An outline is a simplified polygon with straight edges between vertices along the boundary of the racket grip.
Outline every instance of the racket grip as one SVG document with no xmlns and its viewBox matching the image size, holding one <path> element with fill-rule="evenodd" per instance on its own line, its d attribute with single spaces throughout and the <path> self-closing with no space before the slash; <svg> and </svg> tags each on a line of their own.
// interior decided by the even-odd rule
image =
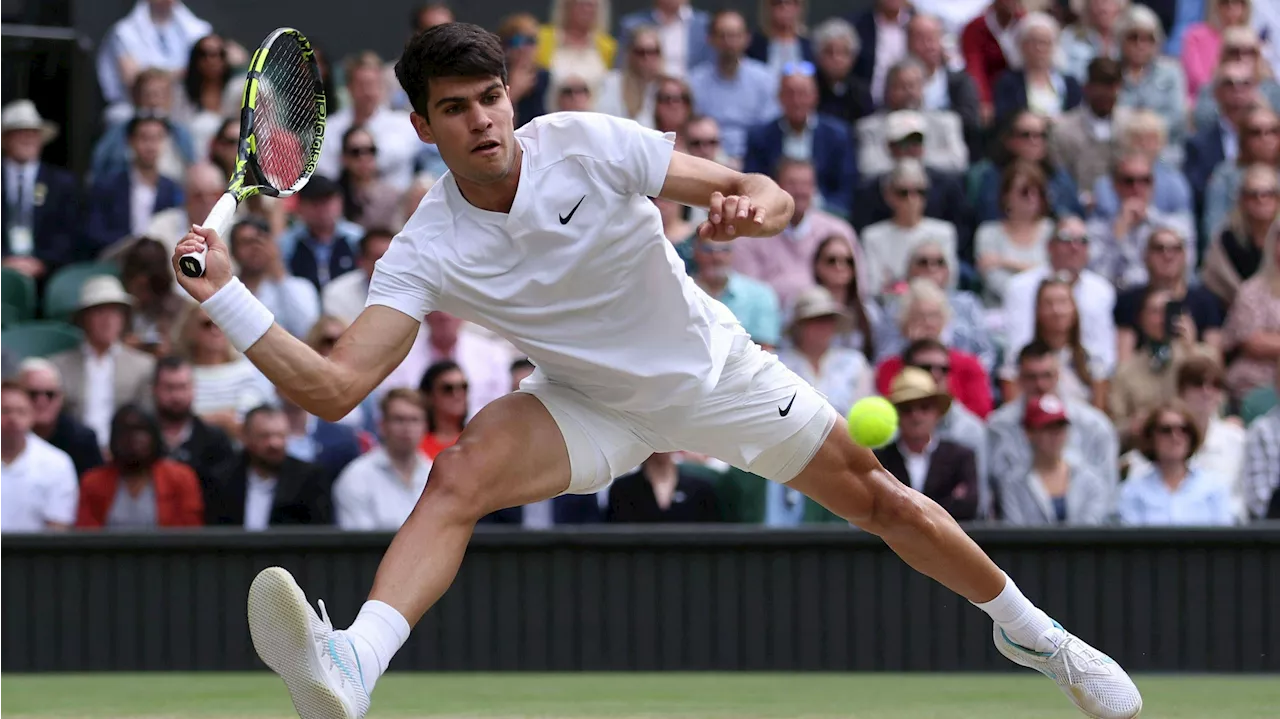
<svg viewBox="0 0 1280 719">
<path fill-rule="evenodd" d="M 230 193 L 223 193 L 201 227 L 214 230 L 221 238 L 226 232 L 238 205 L 236 198 Z M 193 278 L 197 278 L 203 276 L 205 269 L 205 262 L 208 249 L 207 245 L 202 250 L 184 255 L 179 261 L 179 265 L 184 275 Z"/>
</svg>

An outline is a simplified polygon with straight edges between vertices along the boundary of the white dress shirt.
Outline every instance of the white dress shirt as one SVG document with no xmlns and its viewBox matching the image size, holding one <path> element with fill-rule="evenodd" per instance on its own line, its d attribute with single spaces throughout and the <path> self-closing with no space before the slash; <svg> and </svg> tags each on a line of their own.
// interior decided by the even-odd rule
<svg viewBox="0 0 1280 719">
<path fill-rule="evenodd" d="M 47 523 L 74 525 L 77 517 L 78 497 L 78 480 L 72 460 L 66 453 L 50 444 L 33 433 L 27 433 L 25 449 L 11 463 L 2 464 L 0 487 L 0 533 L 45 531 Z"/>
<path fill-rule="evenodd" d="M 352 461 L 340 474 L 333 487 L 333 500 L 338 526 L 345 530 L 398 530 L 410 514 L 426 486 L 432 463 L 425 455 L 417 454 L 412 475 L 407 483 L 393 464 L 384 447 L 378 447 Z"/>
<path fill-rule="evenodd" d="M 871 90 L 873 98 L 877 106 L 883 104 L 884 91 L 889 69 L 906 56 L 907 50 L 906 24 L 910 19 L 910 13 L 901 10 L 896 21 L 887 21 L 877 12 L 875 16 L 876 36 L 876 47 Z"/>
<path fill-rule="evenodd" d="M 661 48 L 665 74 L 682 78 L 688 73 L 689 23 L 694 11 L 688 4 L 683 4 L 674 18 L 659 24 L 657 28 L 657 34 Z"/>
<path fill-rule="evenodd" d="M 277 478 L 273 477 L 268 478 L 261 475 L 255 470 L 251 469 L 247 473 L 247 482 L 245 498 L 244 529 L 251 531 L 261 531 L 268 529 L 277 483 Z"/>
<path fill-rule="evenodd" d="M 147 183 L 136 173 L 130 171 L 130 209 L 131 227 L 130 234 L 137 236 L 144 234 L 149 226 L 156 207 L 157 193 L 156 185 Z"/>
<path fill-rule="evenodd" d="M 7 206 L 14 208 L 16 215 L 10 219 L 9 232 L 9 251 L 14 255 L 26 256 L 34 252 L 33 223 L 34 208 L 37 204 L 34 198 L 35 186 L 39 168 L 39 161 L 20 164 L 5 159 L 4 164 L 6 195 L 5 201 Z"/>
<path fill-rule="evenodd" d="M 1082 343 L 1092 360 L 1097 362 L 1102 378 L 1110 377 L 1116 366 L 1116 332 L 1113 313 L 1116 295 L 1115 286 L 1099 275 L 1089 270 L 1083 270 L 1073 288 L 1073 292 L 1080 318 Z M 1018 274 L 1009 279 L 1004 296 L 1003 317 L 1008 349 L 1006 357 L 1016 358 L 1019 351 L 1033 340 L 1035 317 L 1035 299 L 1039 284 L 1053 271 L 1047 266 L 1041 266 Z"/>
<path fill-rule="evenodd" d="M 115 362 L 120 350 L 118 345 L 112 345 L 105 354 L 98 356 L 92 348 L 87 345 L 83 349 L 85 360 L 84 379 L 84 397 L 81 420 L 96 433 L 99 445 L 105 447 L 109 443 L 111 420 L 116 408 L 115 387 Z"/>
<path fill-rule="evenodd" d="M 350 325 L 364 310 L 368 296 L 369 284 L 369 276 L 365 270 L 357 268 L 330 280 L 321 290 L 321 303 L 324 314 L 337 317 Z"/>
<path fill-rule="evenodd" d="M 279 324 L 292 335 L 299 338 L 304 338 L 318 319 L 320 312 L 319 294 L 313 284 L 308 280 L 293 276 L 286 276 L 278 280 L 263 280 L 254 289 L 253 293 L 272 313 Z"/>
<path fill-rule="evenodd" d="M 782 153 L 785 158 L 795 161 L 804 162 L 811 162 L 812 158 L 813 138 L 813 129 L 817 123 L 816 113 L 807 118 L 805 125 L 798 133 L 785 119 L 778 121 L 783 132 L 782 145 Z"/>
<path fill-rule="evenodd" d="M 946 67 L 939 67 L 924 83 L 921 109 L 926 111 L 941 110 L 949 110 L 950 106 Z"/>
<path fill-rule="evenodd" d="M 897 444 L 898 449 L 904 459 L 905 466 L 911 486 L 918 492 L 923 492 L 931 462 L 931 457 L 938 445 L 939 441 L 936 437 L 932 437 L 922 453 L 915 453 L 910 450 L 905 443 L 899 440 Z"/>
</svg>

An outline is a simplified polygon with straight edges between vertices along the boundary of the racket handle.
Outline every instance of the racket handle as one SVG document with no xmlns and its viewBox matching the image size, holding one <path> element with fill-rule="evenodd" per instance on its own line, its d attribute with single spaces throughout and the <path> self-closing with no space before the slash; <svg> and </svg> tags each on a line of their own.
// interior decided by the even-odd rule
<svg viewBox="0 0 1280 719">
<path fill-rule="evenodd" d="M 214 230 L 220 237 L 225 234 L 237 208 L 238 203 L 234 195 L 230 193 L 224 193 L 209 214 L 201 227 Z M 202 250 L 184 255 L 179 261 L 179 265 L 184 275 L 193 278 L 197 278 L 203 276 L 205 269 L 205 262 L 208 249 L 207 245 Z"/>
</svg>

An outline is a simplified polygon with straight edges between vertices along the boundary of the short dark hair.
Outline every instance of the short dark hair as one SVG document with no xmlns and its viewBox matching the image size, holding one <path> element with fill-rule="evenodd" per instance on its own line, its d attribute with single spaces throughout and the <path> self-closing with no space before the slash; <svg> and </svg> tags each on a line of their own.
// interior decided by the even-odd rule
<svg viewBox="0 0 1280 719">
<path fill-rule="evenodd" d="M 902 354 L 903 362 L 905 366 L 914 366 L 918 354 L 928 351 L 940 351 L 946 354 L 950 352 L 947 346 L 938 340 L 931 338 L 923 338 L 911 342 L 905 349 Z"/>
<path fill-rule="evenodd" d="M 1051 356 L 1056 356 L 1056 351 L 1052 348 L 1044 340 L 1035 340 L 1022 348 L 1018 355 L 1018 364 L 1021 365 L 1027 362 L 1036 360 Z"/>
<path fill-rule="evenodd" d="M 1109 57 L 1097 57 L 1090 62 L 1087 68 L 1087 83 L 1108 86 L 1119 85 L 1123 82 L 1123 78 L 1119 62 Z"/>
<path fill-rule="evenodd" d="M 723 7 L 713 12 L 709 20 L 707 28 L 708 36 L 714 33 L 719 22 L 725 15 L 734 15 L 746 22 L 745 15 L 740 11 L 731 7 Z"/>
<path fill-rule="evenodd" d="M 394 238 L 396 233 L 389 228 L 385 227 L 376 226 L 367 229 L 361 238 L 358 243 L 358 250 L 362 256 L 367 253 L 368 245 L 373 239 L 383 238 L 389 240 Z"/>
<path fill-rule="evenodd" d="M 454 22 L 436 26 L 420 32 L 409 40 L 395 66 L 397 80 L 408 96 L 415 111 L 427 119 L 429 104 L 429 83 L 431 79 L 455 77 L 498 77 L 505 86 L 507 79 L 504 50 L 498 36 L 477 25 Z"/>
<path fill-rule="evenodd" d="M 521 357 L 512 362 L 510 366 L 509 371 L 513 373 L 519 370 L 530 369 L 535 369 L 535 366 L 529 358 L 525 357 Z"/>
<path fill-rule="evenodd" d="M 170 132 L 169 123 L 165 118 L 159 115 L 146 113 L 136 115 L 129 120 L 126 126 L 126 136 L 131 139 L 139 128 L 146 123 L 157 123 L 164 129 L 166 133 Z"/>
<path fill-rule="evenodd" d="M 1189 443 L 1188 451 L 1183 460 L 1187 460 L 1197 452 L 1200 447 L 1203 437 L 1193 415 L 1187 405 L 1180 400 L 1174 399 L 1162 403 L 1151 410 L 1147 415 L 1142 425 L 1139 436 L 1138 449 L 1145 458 L 1152 462 L 1156 462 L 1156 457 L 1154 445 L 1155 436 L 1161 415 L 1168 413 L 1178 414 L 1187 428 Z"/>
<path fill-rule="evenodd" d="M 1201 353 L 1192 356 L 1183 361 L 1176 373 L 1176 390 L 1180 394 L 1190 387 L 1199 387 L 1209 383 L 1221 389 L 1224 388 L 1225 377 L 1222 363 L 1214 356 Z"/>
<path fill-rule="evenodd" d="M 167 355 L 156 360 L 153 376 L 153 384 L 158 380 L 162 373 L 176 371 L 190 366 L 191 363 L 186 358 L 179 355 Z"/>
<path fill-rule="evenodd" d="M 247 412 L 244 416 L 242 424 L 242 428 L 247 430 L 255 419 L 262 415 L 275 414 L 283 414 L 283 410 L 278 407 L 268 404 L 260 404 Z"/>
<path fill-rule="evenodd" d="M 246 227 L 255 229 L 266 234 L 270 235 L 270 227 L 266 222 L 259 218 L 255 217 L 248 217 L 236 222 L 227 234 L 226 239 L 234 251 L 235 239 L 240 231 Z"/>
<path fill-rule="evenodd" d="M 164 457 L 164 445 L 158 420 L 155 416 L 138 405 L 131 403 L 122 406 L 113 414 L 110 425 L 109 447 L 112 456 L 117 458 L 128 452 L 122 452 L 123 433 L 127 427 L 139 426 L 149 437 L 152 443 L 150 457 L 146 458 L 146 467 Z"/>
</svg>

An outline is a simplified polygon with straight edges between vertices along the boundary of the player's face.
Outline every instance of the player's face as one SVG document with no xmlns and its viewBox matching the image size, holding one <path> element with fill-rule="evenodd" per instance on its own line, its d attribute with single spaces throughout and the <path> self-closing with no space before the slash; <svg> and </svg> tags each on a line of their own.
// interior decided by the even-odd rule
<svg viewBox="0 0 1280 719">
<path fill-rule="evenodd" d="M 430 79 L 428 116 L 424 117 L 415 112 L 411 117 L 421 141 L 436 145 L 445 163 L 456 176 L 475 183 L 484 184 L 496 182 L 507 177 L 515 163 L 517 148 L 514 136 L 514 111 L 506 88 L 497 77 L 471 78 L 458 77 Z"/>
</svg>

